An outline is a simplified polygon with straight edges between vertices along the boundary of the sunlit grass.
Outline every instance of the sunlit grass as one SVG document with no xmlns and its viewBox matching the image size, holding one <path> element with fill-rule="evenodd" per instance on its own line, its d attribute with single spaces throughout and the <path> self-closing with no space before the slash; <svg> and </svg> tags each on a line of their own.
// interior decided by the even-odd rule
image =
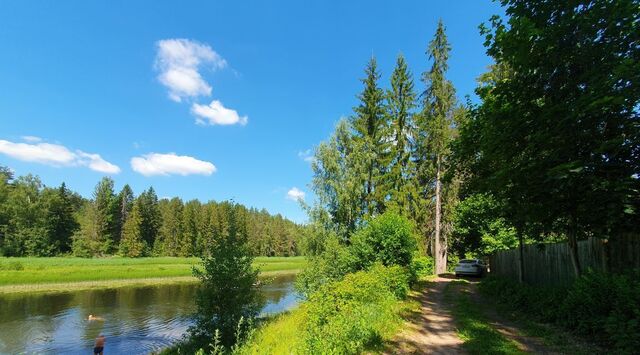
<svg viewBox="0 0 640 355">
<path fill-rule="evenodd" d="M 89 259 L 65 257 L 55 257 L 51 258 L 0 258 L 0 286 L 26 284 L 59 283 L 70 282 L 112 280 L 188 276 L 192 275 L 192 267 L 199 264 L 200 258 L 159 257 L 155 258 L 124 258 L 118 257 Z M 254 265 L 264 272 L 295 270 L 303 268 L 306 263 L 305 257 L 260 257 L 255 259 Z"/>
<path fill-rule="evenodd" d="M 463 292 L 456 292 L 456 296 L 452 295 L 452 288 L 465 281 L 452 281 L 447 286 L 445 290 L 445 295 L 448 301 L 452 302 L 452 312 L 458 327 L 457 333 L 460 338 L 464 342 L 463 346 L 468 353 L 473 354 L 525 354 L 517 346 L 514 342 L 506 338 L 496 330 L 490 326 L 488 320 L 482 313 L 478 306 L 472 303 L 468 295 Z"/>
</svg>

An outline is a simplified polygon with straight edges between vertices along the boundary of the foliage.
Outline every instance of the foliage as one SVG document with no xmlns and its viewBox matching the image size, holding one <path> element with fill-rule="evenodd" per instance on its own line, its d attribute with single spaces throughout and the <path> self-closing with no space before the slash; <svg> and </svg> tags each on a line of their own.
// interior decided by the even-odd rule
<svg viewBox="0 0 640 355">
<path fill-rule="evenodd" d="M 148 247 L 142 238 L 140 225 L 142 221 L 139 203 L 135 203 L 131 211 L 128 215 L 125 223 L 123 227 L 122 236 L 120 241 L 119 250 L 120 255 L 127 257 L 140 257 L 145 255 L 148 251 Z"/>
<path fill-rule="evenodd" d="M 414 256 L 411 263 L 410 271 L 411 269 L 412 280 L 415 281 L 429 275 L 434 275 L 434 261 L 432 257 L 415 255 Z"/>
<path fill-rule="evenodd" d="M 346 275 L 351 272 L 356 271 L 355 265 L 356 263 L 353 254 L 349 248 L 341 244 L 336 236 L 329 234 L 323 244 L 323 251 L 318 255 L 310 256 L 307 267 L 296 277 L 296 289 L 302 296 L 307 297 L 324 285 L 331 282 L 340 280 Z"/>
<path fill-rule="evenodd" d="M 368 224 L 356 232 L 351 239 L 352 242 L 351 249 L 356 261 L 356 267 L 360 269 L 366 269 L 376 262 L 379 262 L 386 266 L 397 265 L 406 267 L 410 266 L 412 258 L 416 249 L 416 238 L 413 232 L 414 228 L 412 224 L 408 219 L 393 212 L 387 212 L 370 221 Z"/>
<path fill-rule="evenodd" d="M 194 268 L 193 273 L 201 282 L 196 299 L 197 311 L 195 315 L 195 325 L 190 328 L 190 334 L 197 343 L 202 343 L 213 338 L 216 330 L 220 332 L 220 341 L 223 346 L 228 347 L 233 346 L 237 340 L 234 335 L 241 331 L 236 329 L 242 318 L 250 324 L 258 313 L 260 306 L 260 296 L 256 287 L 258 272 L 252 265 L 253 258 L 249 249 L 246 231 L 246 222 L 243 218 L 242 211 L 238 206 L 231 203 L 221 204 L 221 210 L 225 212 L 229 217 L 227 224 L 214 228 L 214 233 L 219 234 L 214 237 L 215 242 L 210 245 L 206 255 L 202 257 L 202 269 Z"/>
<path fill-rule="evenodd" d="M 304 341 L 302 353 L 317 354 L 354 354 L 359 353 L 367 347 L 373 346 L 381 341 L 381 334 L 385 328 L 397 321 L 394 306 L 397 299 L 393 291 L 387 283 L 389 278 L 399 277 L 400 273 L 390 273 L 382 272 L 385 268 L 381 266 L 375 270 L 361 271 L 347 275 L 344 280 L 326 284 L 310 296 L 304 307 L 306 317 L 304 325 Z M 396 281 L 402 282 L 400 278 Z"/>
<path fill-rule="evenodd" d="M 217 212 L 221 204 L 211 201 L 204 204 L 195 199 L 184 203 L 178 198 L 158 200 L 155 192 L 151 187 L 136 198 L 128 185 L 124 186 L 118 194 L 114 194 L 114 180 L 105 177 L 97 184 L 91 199 L 85 199 L 71 190 L 63 183 L 57 188 L 45 187 L 38 177 L 30 175 L 15 178 L 8 168 L 0 166 L 0 256 L 51 256 L 71 253 L 80 257 L 104 256 L 117 254 L 128 255 L 130 250 L 119 250 L 120 246 L 127 246 L 132 240 L 142 239 L 143 249 L 132 253 L 138 256 L 148 254 L 175 256 L 201 256 L 212 241 L 210 231 L 217 219 L 227 219 L 226 215 Z M 300 254 L 299 247 L 305 228 L 278 215 L 272 216 L 265 210 L 241 208 L 247 216 L 247 231 L 252 255 L 291 256 Z M 122 242 L 126 226 L 135 204 L 139 207 L 134 221 L 128 223 L 128 241 Z M 132 246 L 132 250 L 141 249 L 140 245 Z"/>
<path fill-rule="evenodd" d="M 459 257 L 465 257 L 468 253 L 481 258 L 492 254 L 496 251 L 514 248 L 518 245 L 517 235 L 515 230 L 506 219 L 499 215 L 502 211 L 501 207 L 490 194 L 474 194 L 466 198 L 457 205 L 454 212 L 453 221 L 453 227 L 451 245 L 451 249 L 457 253 Z"/>
<path fill-rule="evenodd" d="M 639 30 L 640 8 L 634 0 L 606 1 L 538 1 L 502 0 L 507 17 L 493 16 L 490 28 L 482 27 L 488 54 L 497 62 L 483 78 L 477 92 L 482 101 L 462 128 L 457 148 L 461 155 L 460 170 L 468 177 L 465 189 L 472 192 L 488 192 L 501 202 L 505 218 L 520 232 L 541 239 L 551 235 L 564 235 L 568 238 L 576 273 L 580 273 L 577 251 L 577 240 L 590 235 L 612 239 L 621 231 L 637 231 L 640 225 L 640 158 L 640 111 L 640 61 Z"/>
<path fill-rule="evenodd" d="M 511 309 L 523 312 L 537 320 L 554 323 L 569 329 L 611 348 L 618 353 L 634 353 L 640 343 L 640 275 L 636 272 L 626 275 L 617 275 L 594 272 L 587 272 L 575 281 L 573 285 L 567 289 L 547 288 L 534 287 L 496 278 L 488 278 L 480 284 L 481 290 L 497 299 Z"/>
</svg>

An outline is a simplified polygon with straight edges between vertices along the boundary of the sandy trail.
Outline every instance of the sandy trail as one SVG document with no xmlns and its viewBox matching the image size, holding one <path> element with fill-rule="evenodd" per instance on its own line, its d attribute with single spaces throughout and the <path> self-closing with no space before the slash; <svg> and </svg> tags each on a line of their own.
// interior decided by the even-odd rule
<svg viewBox="0 0 640 355">
<path fill-rule="evenodd" d="M 385 354 L 465 354 L 462 348 L 462 342 L 456 334 L 456 325 L 444 298 L 444 290 L 450 279 L 438 277 L 428 284 L 416 298 L 421 304 L 419 312 L 411 314 L 405 330 L 396 336 L 389 346 L 389 350 Z"/>
</svg>

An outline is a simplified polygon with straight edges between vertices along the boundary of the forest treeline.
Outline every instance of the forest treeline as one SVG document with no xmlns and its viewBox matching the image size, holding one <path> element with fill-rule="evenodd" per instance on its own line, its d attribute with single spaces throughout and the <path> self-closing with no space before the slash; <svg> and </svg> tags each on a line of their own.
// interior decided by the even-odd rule
<svg viewBox="0 0 640 355">
<path fill-rule="evenodd" d="M 258 210 L 230 202 L 202 202 L 195 200 L 184 202 L 179 198 L 159 199 L 152 187 L 136 196 L 130 186 L 126 184 L 118 193 L 114 189 L 114 181 L 106 176 L 96 186 L 91 199 L 86 199 L 68 188 L 64 183 L 55 188 L 45 186 L 37 176 L 30 175 L 15 177 L 10 169 L 0 166 L 0 256 L 39 256 L 72 255 L 84 257 L 119 255 L 131 257 L 148 256 L 201 256 L 209 244 L 227 234 L 229 211 L 233 210 L 236 215 L 235 228 L 240 228 L 246 233 L 251 251 L 255 256 L 290 256 L 299 254 L 299 245 L 304 227 L 296 224 L 280 215 L 271 215 L 265 210 Z"/>
</svg>

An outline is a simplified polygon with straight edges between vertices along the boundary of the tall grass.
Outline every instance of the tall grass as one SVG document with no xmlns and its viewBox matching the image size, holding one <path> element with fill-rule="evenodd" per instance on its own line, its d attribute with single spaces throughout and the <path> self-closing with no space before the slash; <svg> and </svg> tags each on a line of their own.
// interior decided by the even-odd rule
<svg viewBox="0 0 640 355">
<path fill-rule="evenodd" d="M 91 259 L 66 257 L 54 257 L 52 258 L 0 258 L 0 286 L 24 284 L 59 283 L 85 281 L 94 281 L 147 278 L 191 276 L 193 266 L 198 266 L 200 258 L 162 257 L 138 258 L 126 258 L 116 257 Z M 306 263 L 305 257 L 257 257 L 254 263 L 261 271 L 265 272 L 295 270 L 303 268 Z"/>
</svg>

